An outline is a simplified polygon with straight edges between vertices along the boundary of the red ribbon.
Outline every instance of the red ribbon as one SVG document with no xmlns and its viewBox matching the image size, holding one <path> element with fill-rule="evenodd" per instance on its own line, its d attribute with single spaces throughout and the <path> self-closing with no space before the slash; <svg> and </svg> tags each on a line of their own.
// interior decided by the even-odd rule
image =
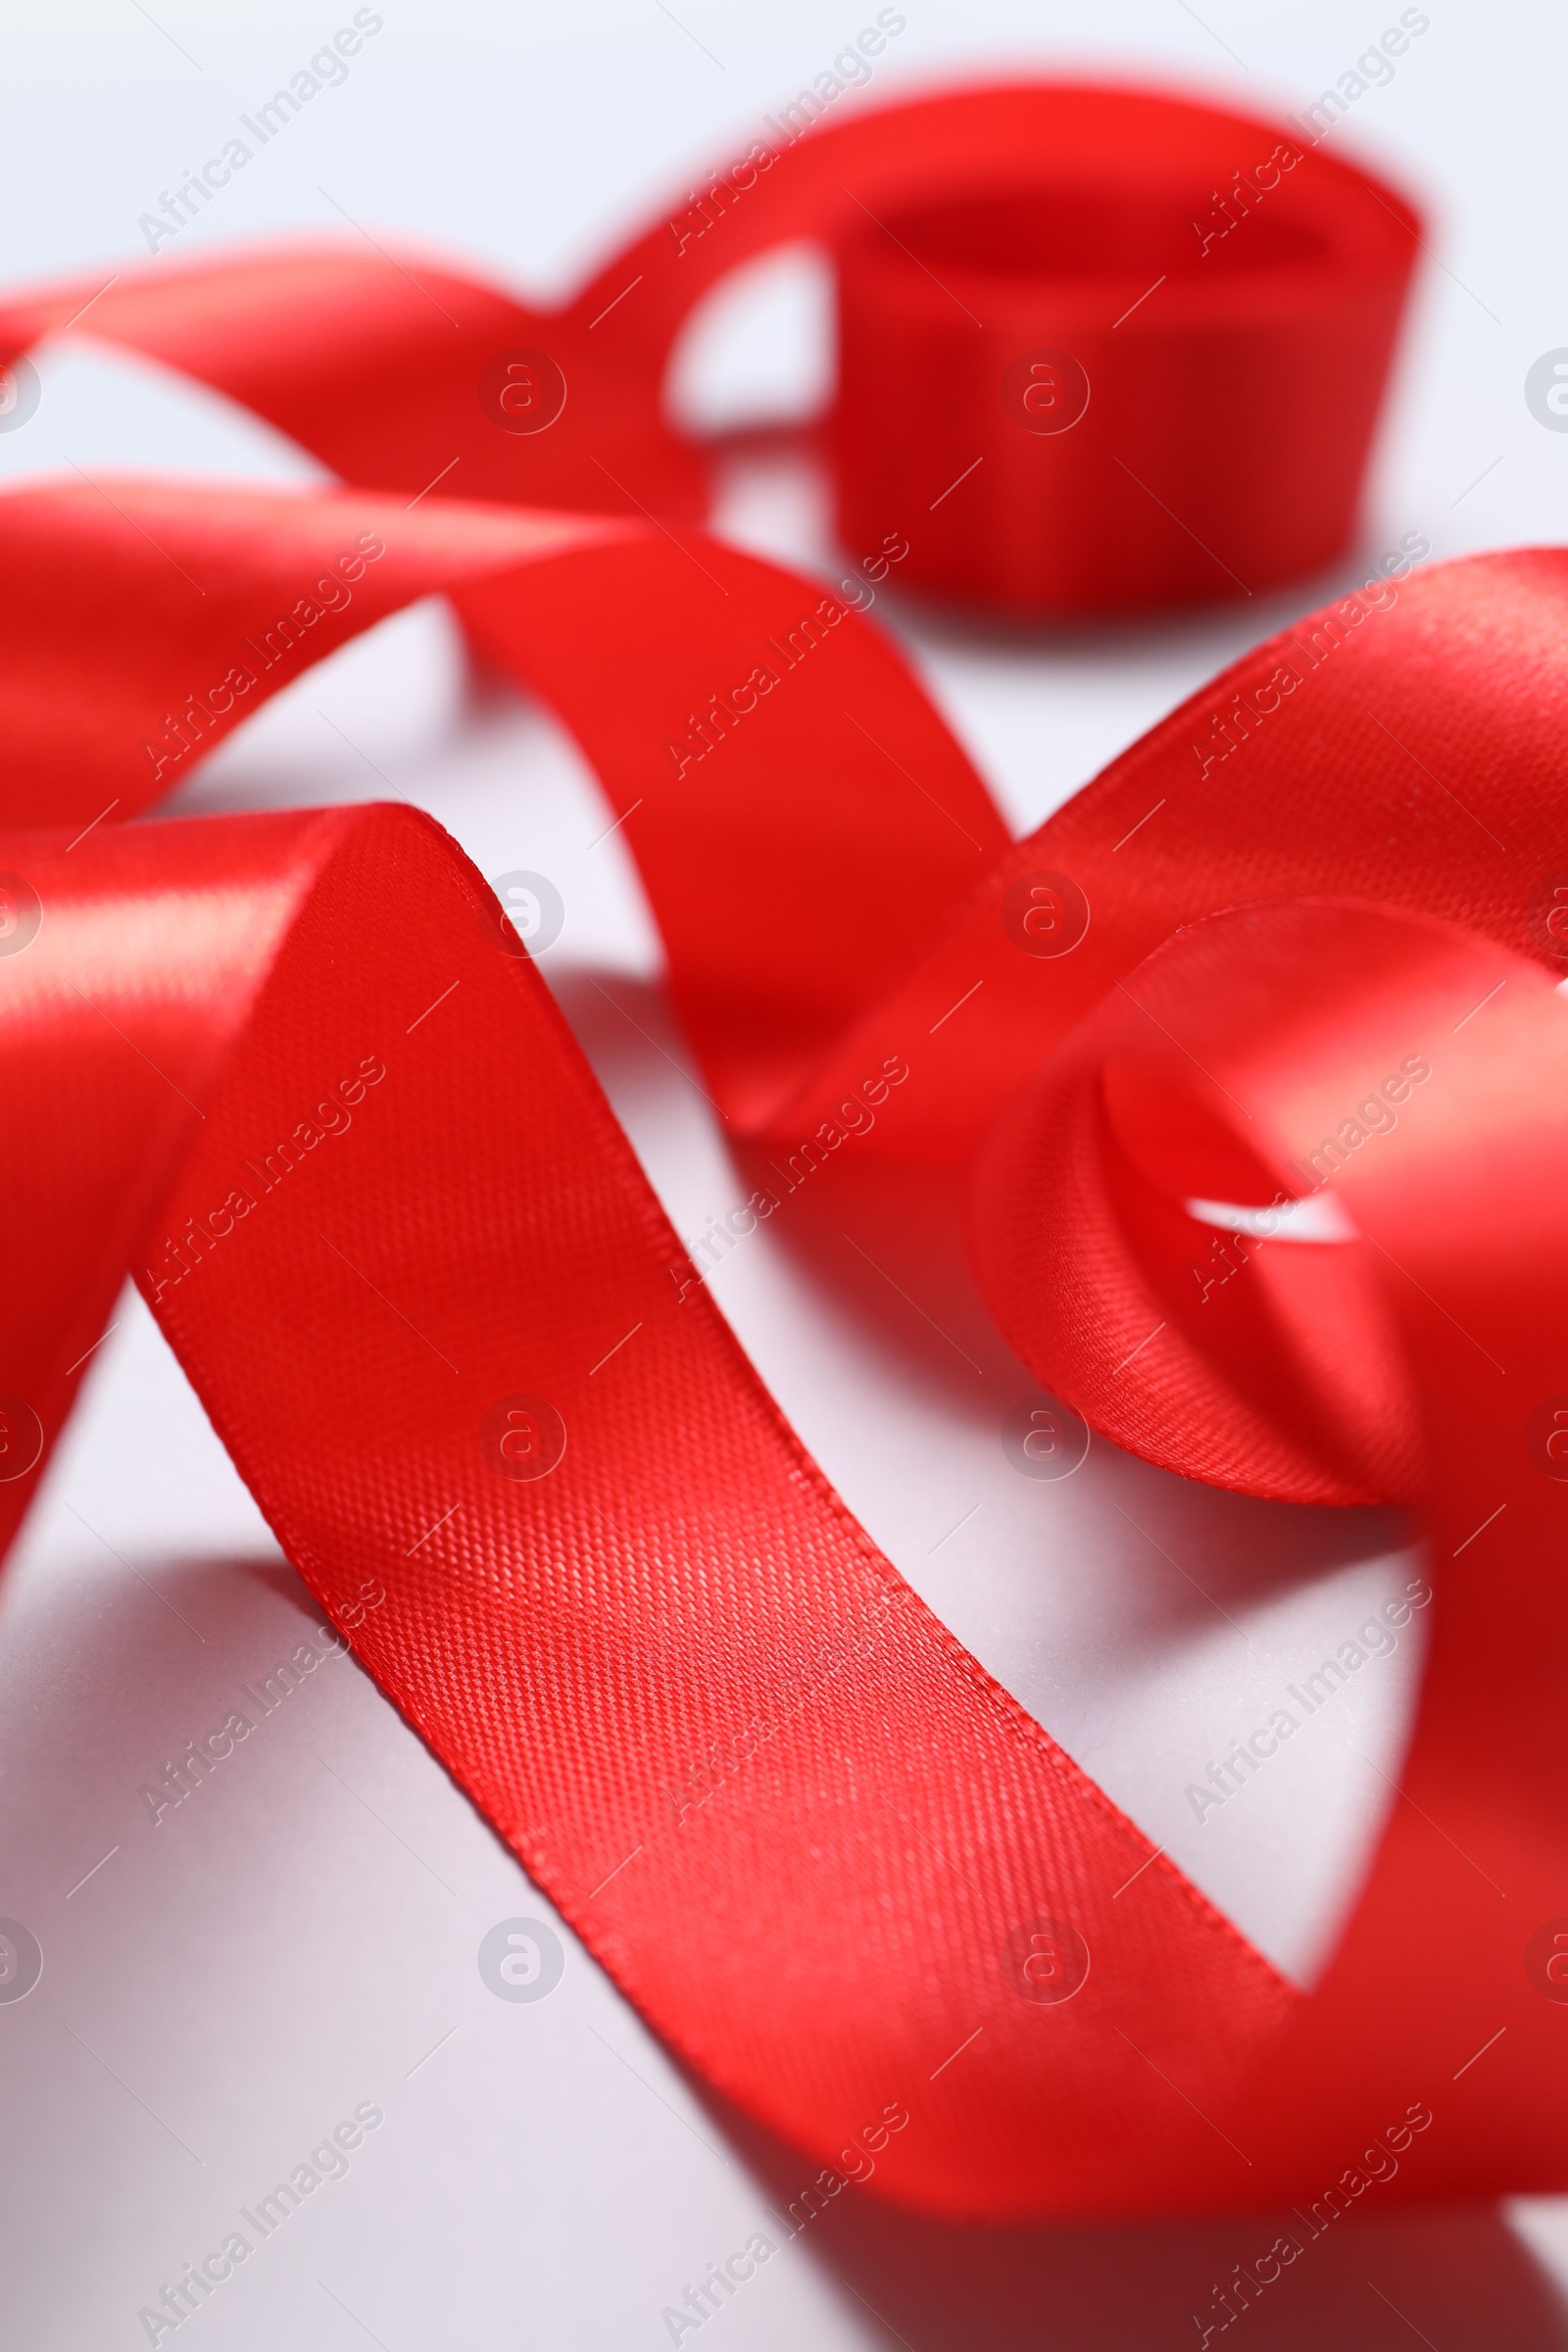
<svg viewBox="0 0 1568 2352">
<path fill-rule="evenodd" d="M 841 532 L 852 555 L 876 559 L 891 534 L 909 543 L 900 578 L 937 593 L 1012 609 L 1078 612 L 1252 592 L 1330 561 L 1346 545 L 1421 223 L 1399 193 L 1266 123 L 1131 89 L 1023 85 L 970 89 L 860 115 L 841 127 L 756 142 L 615 258 L 563 312 L 534 312 L 457 272 L 364 246 L 269 248 L 245 259 L 50 288 L 0 306 L 0 349 L 19 350 L 90 308 L 91 331 L 202 380 L 255 411 L 357 486 L 669 519 L 707 513 L 704 454 L 665 420 L 662 403 L 673 341 L 701 296 L 740 263 L 792 239 L 826 242 L 838 266 L 841 384 L 830 424 Z"/>
<path fill-rule="evenodd" d="M 656 405 L 674 322 L 720 268 L 803 227 L 838 236 L 845 189 L 897 242 L 854 225 L 842 247 L 846 398 L 835 426 L 850 545 L 891 516 L 913 577 L 994 603 L 1082 607 L 1210 589 L 1184 532 L 1261 578 L 1327 553 L 1344 535 L 1407 267 L 1411 217 L 1396 197 L 1311 152 L 1259 187 L 1277 133 L 1143 95 L 1022 89 L 932 100 L 810 137 L 676 214 L 549 322 L 448 274 L 318 252 L 155 277 L 104 295 L 95 325 L 245 400 L 365 487 L 307 498 L 129 481 L 20 491 L 0 502 L 1 722 L 12 773 L 0 1002 L 12 1147 L 3 1159 L 10 1532 L 128 1264 L 290 1559 L 377 1678 L 660 2033 L 713 2084 L 817 2158 L 936 2212 L 996 2218 L 1303 2202 L 1430 2128 L 1395 2194 L 1562 2186 L 1560 2021 L 1550 1964 L 1563 1895 L 1562 1321 L 1568 1267 L 1554 1225 L 1568 1155 L 1560 770 L 1568 728 L 1568 560 L 1542 551 L 1382 580 L 1245 657 L 1020 845 L 896 651 L 839 598 L 685 526 L 700 476 Z M 440 589 L 479 649 L 555 709 L 593 761 L 659 915 L 679 1013 L 744 1166 L 758 1173 L 857 1122 L 897 1193 L 966 1204 L 980 1291 L 1024 1363 L 1100 1431 L 1186 1474 L 1293 1500 L 1417 1498 L 1437 1554 L 1434 1642 L 1400 1792 L 1342 1946 L 1310 1995 L 1292 1988 L 924 1608 L 833 1494 L 770 1402 L 688 1263 L 554 1004 L 481 878 L 428 818 L 392 807 L 125 825 L 281 682 L 383 614 Z M 1095 312 L 1089 408 L 1056 434 L 1008 412 L 997 361 L 1026 314 L 1037 345 Z M 1279 1207 L 1326 1194 L 1355 1239 L 1238 1243 L 1217 1290 L 1201 1201 Z M 75 288 L 7 306 L 16 344 L 68 317 Z M 986 499 L 936 498 L 951 456 L 983 441 Z M 1231 267 L 1199 242 L 1233 168 Z M 532 510 L 422 494 L 457 450 L 465 486 Z M 565 400 L 537 433 L 503 431 L 509 388 L 545 407 Z M 1102 298 L 1170 263 L 1120 322 Z M 1021 385 L 1066 400 L 1076 379 L 1054 361 Z M 1037 282 L 1064 251 L 1065 309 Z M 1202 198 L 1191 250 L 1165 228 Z M 1315 350 L 1335 399 L 1296 380 Z M 877 381 L 898 395 L 869 449 Z"/>
</svg>

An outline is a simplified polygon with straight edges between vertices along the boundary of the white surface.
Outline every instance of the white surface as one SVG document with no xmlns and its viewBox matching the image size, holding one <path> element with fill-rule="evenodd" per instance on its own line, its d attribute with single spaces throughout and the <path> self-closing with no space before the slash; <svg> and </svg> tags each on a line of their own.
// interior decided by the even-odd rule
<svg viewBox="0 0 1568 2352">
<path fill-rule="evenodd" d="M 187 1802 L 153 1827 L 140 1788 L 308 1631 L 304 1600 L 138 1301 L 127 1296 L 0 1596 L 0 1914 L 25 1920 L 46 1953 L 37 1990 L 0 2017 L 0 2328 L 27 2351 L 146 2342 L 136 2315 L 364 2100 L 386 2122 L 178 2332 L 213 2348 L 551 2344 L 615 2352 L 669 2342 L 660 2312 L 799 2189 L 808 2168 L 715 2109 L 672 2065 L 571 1938 L 562 1985 L 537 2006 L 496 2001 L 474 1964 L 486 1929 L 549 1907 L 349 1659 L 329 1659 Z M 1307 1514 L 1208 1494 L 1101 1447 L 1061 1486 L 1018 1479 L 996 1433 L 1026 1381 L 984 1327 L 873 1306 L 792 1252 L 773 1219 L 720 1264 L 713 1289 L 788 1413 L 872 1533 L 943 1616 L 1117 1798 L 1287 1968 L 1311 1973 L 1382 1815 L 1411 1697 L 1421 1620 L 1201 1826 L 1183 1790 L 1418 1568 L 1374 1515 Z M 397 6 L 350 73 L 178 239 L 177 253 L 285 225 L 343 228 L 322 188 L 361 220 L 447 246 L 535 295 L 560 293 L 674 183 L 735 147 L 876 12 L 808 6 L 586 5 L 564 9 Z M 490 874 L 525 866 L 557 881 L 568 921 L 544 964 L 683 1235 L 742 1194 L 700 1096 L 586 980 L 590 972 L 673 1054 L 651 924 L 579 759 L 545 717 L 505 699 L 469 704 L 451 620 L 438 605 L 397 618 L 300 681 L 183 788 L 181 809 L 405 796 L 434 809 Z M 1524 370 L 1568 335 L 1539 225 L 1557 209 L 1556 21 L 1506 7 L 1433 26 L 1331 136 L 1400 175 L 1433 204 L 1438 225 L 1368 513 L 1367 558 L 1419 528 L 1440 555 L 1560 532 L 1568 444 L 1526 412 Z M 6 269 L 16 278 L 144 259 L 135 217 L 353 12 L 122 1 L 8 25 L 0 107 L 16 205 Z M 709 2323 L 733 2347 L 1151 2346 L 1187 2339 L 1211 2282 L 1268 2241 L 1266 2225 L 989 2235 L 914 2226 L 849 2195 Z M 996 640 L 880 601 L 1019 828 L 1034 822 L 1233 653 L 1333 590 L 1320 582 L 1194 621 Z M 1564 2208 L 1539 2200 L 1518 2213 L 1366 2220 L 1250 2325 L 1260 2348 L 1312 2342 L 1568 2345 L 1550 2274 L 1568 2278 Z M 1124 8 L 1086 41 L 1069 12 L 970 3 L 910 10 L 868 93 L 1006 64 L 1155 70 L 1266 109 L 1312 99 L 1396 16 L 1330 6 L 1292 25 L 1261 6 Z M 43 356 L 39 414 L 0 442 L 0 479 L 74 462 L 317 480 L 313 464 L 223 403 L 73 336 Z M 808 256 L 716 294 L 681 354 L 677 397 L 710 417 L 808 397 L 826 366 Z M 784 462 L 736 473 L 718 521 L 746 543 L 806 564 L 826 561 L 818 487 Z M 831 1923 L 803 1918 L 831 1997 Z"/>
</svg>

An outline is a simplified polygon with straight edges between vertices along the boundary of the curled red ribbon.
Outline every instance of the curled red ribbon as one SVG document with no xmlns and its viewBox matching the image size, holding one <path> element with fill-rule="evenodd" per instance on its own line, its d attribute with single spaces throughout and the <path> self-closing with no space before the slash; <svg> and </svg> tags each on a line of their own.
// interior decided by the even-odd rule
<svg viewBox="0 0 1568 2352">
<path fill-rule="evenodd" d="M 567 399 L 541 433 L 503 437 L 473 392 L 524 315 L 460 280 L 316 256 L 230 266 L 104 296 L 101 326 L 246 400 L 369 489 L 302 498 L 126 481 L 21 491 L 0 502 L 10 808 L 0 1033 L 16 1147 L 4 1159 L 10 1532 L 128 1264 L 289 1557 L 381 1683 L 661 2034 L 711 2082 L 829 2166 L 874 2144 L 882 2188 L 944 2215 L 1162 2212 L 1317 2199 L 1377 2134 L 1424 2132 L 1421 2194 L 1563 2185 L 1554 1952 L 1565 1788 L 1553 1727 L 1563 1689 L 1559 1177 L 1568 1164 L 1560 769 L 1568 724 L 1568 561 L 1551 551 L 1473 560 L 1345 598 L 1237 662 L 1019 845 L 897 652 L 839 598 L 686 527 L 698 475 L 654 403 L 686 262 L 717 271 L 676 224 L 632 250 L 650 293 L 593 318 L 607 276 L 554 327 Z M 1186 1474 L 1296 1500 L 1417 1497 L 1437 1553 L 1434 1642 L 1400 1793 L 1340 1951 L 1310 1995 L 1290 1986 L 922 1606 L 800 1448 L 697 1281 L 554 1004 L 481 878 L 429 819 L 394 807 L 122 825 L 280 683 L 365 626 L 433 589 L 452 597 L 473 643 L 561 714 L 598 772 L 659 916 L 679 1014 L 739 1152 L 787 1158 L 871 1102 L 867 1152 L 966 1200 L 979 1287 L 1024 1363 L 1100 1431 Z M 852 160 L 863 205 L 934 208 L 915 245 L 992 249 L 997 194 L 1042 148 L 1085 171 L 1122 136 L 1133 221 L 1258 127 L 1140 96 L 1025 90 L 935 100 L 800 142 L 720 214 L 725 263 L 809 222 Z M 1226 299 L 1179 269 L 1166 375 L 1207 419 L 1219 348 L 1286 368 L 1342 264 L 1340 487 L 1285 545 L 1324 552 L 1345 529 L 1406 265 L 1362 208 L 1369 183 L 1305 154 Z M 1036 506 L 1027 530 L 972 517 L 921 557 L 951 591 L 1038 607 L 1197 592 L 1193 560 L 1131 504 L 1115 568 L 1088 543 L 1105 445 L 1083 434 L 1111 357 L 1072 428 L 1034 436 L 996 405 Z M 855 230 L 843 300 L 887 305 L 891 359 L 978 351 L 879 267 Z M 1308 1249 L 1257 1239 L 1292 1201 L 1335 1199 L 1348 1240 Z M 1242 1204 L 1256 1241 L 1210 1296 L 1203 1202 Z M 469 488 L 600 514 L 510 510 L 422 492 L 458 433 Z M 1087 279 L 1136 245 L 1067 205 Z M 912 426 L 866 481 L 907 489 L 924 446 Z M 18 341 L 67 315 L 61 294 L 8 307 Z M 711 1802 L 670 1802 L 713 1754 L 734 1759 Z M 798 1926 L 805 1910 L 835 1923 L 832 1982 Z M 427 295 L 457 318 L 445 360 Z"/>
<path fill-rule="evenodd" d="M 533 312 L 456 272 L 368 248 L 270 247 L 247 259 L 52 288 L 0 306 L 0 348 L 18 351 L 90 308 L 91 331 L 202 380 L 256 412 L 357 486 L 582 511 L 696 518 L 707 511 L 704 454 L 665 417 L 671 346 L 703 294 L 741 263 L 793 239 L 826 243 L 837 265 L 840 383 L 830 424 L 841 535 L 853 556 L 876 560 L 890 534 L 908 541 L 902 578 L 938 594 L 1021 611 L 1079 613 L 1255 591 L 1328 562 L 1345 548 L 1417 243 L 1420 219 L 1398 192 L 1267 123 L 1136 89 L 1021 85 L 970 89 L 863 114 L 842 126 L 757 142 L 613 259 L 564 311 Z"/>
</svg>

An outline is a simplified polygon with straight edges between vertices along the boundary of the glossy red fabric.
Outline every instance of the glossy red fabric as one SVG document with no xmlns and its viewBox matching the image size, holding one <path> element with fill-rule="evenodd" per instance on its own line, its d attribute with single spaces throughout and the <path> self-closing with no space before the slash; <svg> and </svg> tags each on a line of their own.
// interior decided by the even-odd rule
<svg viewBox="0 0 1568 2352">
<path fill-rule="evenodd" d="M 1020 845 L 897 652 L 835 596 L 682 526 L 673 505 L 646 520 L 350 491 L 302 498 L 114 480 L 0 500 L 0 730 L 9 752 L 0 867 L 0 1035 L 13 1145 L 0 1160 L 8 1315 L 0 1352 L 7 1533 L 24 1506 L 128 1264 L 292 1561 L 385 1688 L 664 2038 L 713 2084 L 835 2171 L 937 2213 L 1011 2218 L 1354 2201 L 1374 2138 L 1408 2151 L 1387 2196 L 1563 2186 L 1561 2017 L 1539 1946 L 1564 1904 L 1558 1346 L 1568 1270 L 1555 1209 L 1568 1153 L 1560 949 L 1568 559 L 1550 551 L 1475 560 L 1347 598 L 1232 667 Z M 1309 1995 L 1292 1988 L 925 1610 L 806 1457 L 698 1283 L 559 1013 L 480 878 L 428 818 L 394 808 L 129 824 L 250 710 L 353 632 L 433 589 L 452 596 L 475 643 L 561 713 L 597 769 L 660 917 L 678 1012 L 736 1146 L 785 1155 L 826 1136 L 852 1091 L 879 1106 L 868 1150 L 963 1185 L 980 1288 L 1025 1364 L 1104 1433 L 1187 1474 L 1294 1499 L 1414 1498 L 1435 1544 L 1435 1643 L 1397 1804 L 1339 1954 Z M 252 272 L 191 305 L 149 293 L 134 334 L 286 422 L 319 410 L 417 493 L 426 405 L 355 406 L 361 346 L 307 272 L 288 349 L 258 331 Z M 1308 1250 L 1263 1242 L 1215 1298 L 1191 1278 L 1213 1241 L 1191 1200 L 1268 1203 L 1325 1191 L 1360 1238 Z M 646 386 L 611 373 L 606 393 L 668 455 Z"/>
<path fill-rule="evenodd" d="M 630 516 L 700 516 L 707 503 L 703 455 L 665 416 L 664 396 L 675 338 L 704 294 L 740 264 L 799 239 L 829 247 L 837 268 L 840 385 L 829 427 L 841 535 L 851 555 L 875 565 L 902 542 L 900 580 L 939 595 L 1024 612 L 1091 612 L 1252 593 L 1328 561 L 1345 547 L 1422 223 L 1403 195 L 1277 125 L 1140 89 L 1022 83 L 946 92 L 815 126 L 787 112 L 619 253 L 561 311 L 533 310 L 433 258 L 366 241 L 279 247 L 192 267 L 166 253 L 150 270 L 49 287 L 0 303 L 0 353 L 19 351 L 83 313 L 80 328 L 197 377 L 268 418 L 351 483 Z"/>
</svg>

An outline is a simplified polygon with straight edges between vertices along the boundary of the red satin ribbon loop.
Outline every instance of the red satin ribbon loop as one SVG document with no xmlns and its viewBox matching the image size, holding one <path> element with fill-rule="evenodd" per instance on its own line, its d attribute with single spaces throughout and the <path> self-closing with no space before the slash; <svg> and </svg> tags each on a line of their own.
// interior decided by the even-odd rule
<svg viewBox="0 0 1568 2352">
<path fill-rule="evenodd" d="M 938 171 L 835 240 L 840 375 L 833 432 L 840 539 L 864 560 L 906 545 L 900 580 L 937 595 L 1024 613 L 1089 613 L 1254 592 L 1326 564 L 1346 546 L 1412 264 L 1418 220 L 1404 200 L 1268 125 L 1151 95 L 1090 88 L 997 94 L 997 149 L 961 182 Z"/>
</svg>

